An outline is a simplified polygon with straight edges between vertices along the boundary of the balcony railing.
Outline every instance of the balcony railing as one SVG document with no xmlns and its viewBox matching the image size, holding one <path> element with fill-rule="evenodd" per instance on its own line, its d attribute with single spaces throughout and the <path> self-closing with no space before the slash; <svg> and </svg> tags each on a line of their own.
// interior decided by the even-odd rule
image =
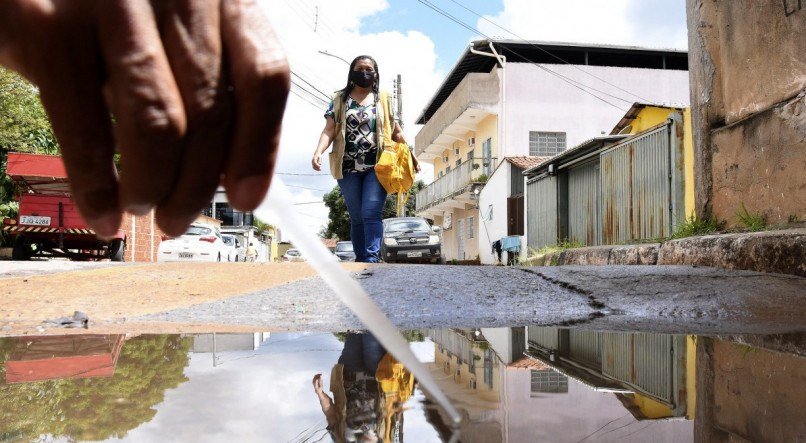
<svg viewBox="0 0 806 443">
<path fill-rule="evenodd" d="M 429 208 L 461 192 L 483 175 L 489 177 L 496 165 L 497 158 L 493 157 L 491 158 L 476 158 L 465 161 L 442 177 L 436 180 L 420 191 L 416 195 L 416 211 L 418 212 Z"/>
</svg>

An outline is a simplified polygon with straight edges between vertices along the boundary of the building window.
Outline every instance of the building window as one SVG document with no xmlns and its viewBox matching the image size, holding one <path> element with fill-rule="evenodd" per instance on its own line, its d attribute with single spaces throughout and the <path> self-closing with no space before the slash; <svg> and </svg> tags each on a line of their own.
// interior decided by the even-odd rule
<svg viewBox="0 0 806 443">
<path fill-rule="evenodd" d="M 568 380 L 566 376 L 551 369 L 547 369 L 543 370 L 531 370 L 531 392 L 532 396 L 537 396 L 542 393 L 568 393 Z"/>
<path fill-rule="evenodd" d="M 488 208 L 488 212 L 487 221 L 492 221 L 493 219 L 493 205 L 489 205 Z"/>
<path fill-rule="evenodd" d="M 469 217 L 468 220 L 468 225 L 467 238 L 471 239 L 474 238 L 474 217 Z"/>
<path fill-rule="evenodd" d="M 475 151 L 471 150 L 467 153 L 467 160 L 473 160 L 474 158 L 474 152 Z"/>
<path fill-rule="evenodd" d="M 532 156 L 553 156 L 565 150 L 566 146 L 566 133 L 562 132 L 544 132 L 530 131 L 529 136 L 529 154 Z"/>
<path fill-rule="evenodd" d="M 455 164 L 457 167 L 460 166 L 460 165 L 462 161 L 461 159 L 457 159 L 455 162 Z"/>
<path fill-rule="evenodd" d="M 445 172 L 446 175 L 450 172 L 451 168 L 450 166 L 447 166 Z"/>
<path fill-rule="evenodd" d="M 444 174 L 444 172 L 443 171 L 439 171 L 438 174 L 438 178 L 441 178 Z"/>
</svg>

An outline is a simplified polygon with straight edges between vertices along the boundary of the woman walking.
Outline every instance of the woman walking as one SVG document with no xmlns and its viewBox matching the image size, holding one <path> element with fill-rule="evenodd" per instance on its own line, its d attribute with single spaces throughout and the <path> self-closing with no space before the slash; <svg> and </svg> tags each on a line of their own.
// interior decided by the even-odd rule
<svg viewBox="0 0 806 443">
<path fill-rule="evenodd" d="M 357 262 L 378 263 L 383 230 L 382 223 L 382 212 L 386 199 L 386 192 L 376 177 L 374 167 L 383 149 L 391 147 L 394 142 L 405 143 L 401 127 L 395 122 L 388 94 L 379 90 L 379 75 L 377 62 L 369 55 L 362 55 L 352 60 L 346 86 L 335 94 L 325 115 L 326 122 L 312 160 L 313 170 L 321 171 L 321 155 L 333 143 L 333 148 L 329 155 L 330 171 L 337 182 L 346 202 L 351 222 L 351 237 Z M 420 171 L 417 161 L 412 155 L 415 170 Z"/>
</svg>

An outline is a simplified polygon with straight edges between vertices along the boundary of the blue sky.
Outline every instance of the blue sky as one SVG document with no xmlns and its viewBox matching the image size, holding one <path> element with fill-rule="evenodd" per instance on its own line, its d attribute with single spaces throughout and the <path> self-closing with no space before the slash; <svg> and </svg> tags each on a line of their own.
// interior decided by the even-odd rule
<svg viewBox="0 0 806 443">
<path fill-rule="evenodd" d="M 469 31 L 450 21 L 416 0 L 389 0 L 389 8 L 362 21 L 360 30 L 361 34 L 367 34 L 394 31 L 405 33 L 409 31 L 418 31 L 430 37 L 434 42 L 437 55 L 437 68 L 441 73 L 446 73 L 458 59 L 475 35 Z M 480 14 L 495 14 L 501 11 L 503 7 L 503 2 L 496 0 L 463 0 L 462 4 L 468 8 Z M 475 26 L 478 18 L 450 1 L 442 0 L 436 0 L 435 5 L 447 11 L 463 21 Z"/>
</svg>

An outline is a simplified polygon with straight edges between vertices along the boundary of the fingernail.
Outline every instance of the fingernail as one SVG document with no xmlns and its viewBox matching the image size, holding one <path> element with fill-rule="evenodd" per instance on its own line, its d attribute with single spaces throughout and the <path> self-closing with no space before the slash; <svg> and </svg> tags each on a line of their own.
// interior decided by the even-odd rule
<svg viewBox="0 0 806 443">
<path fill-rule="evenodd" d="M 89 221 L 90 226 L 94 229 L 96 236 L 103 240 L 107 240 L 115 236 L 120 226 L 121 220 L 121 213 L 110 213 Z"/>
<path fill-rule="evenodd" d="M 198 213 L 190 216 L 177 216 L 165 217 L 159 215 L 159 208 L 158 213 L 157 221 L 160 228 L 166 234 L 173 237 L 179 236 L 185 233 L 192 222 L 196 220 Z"/>
<path fill-rule="evenodd" d="M 269 183 L 268 177 L 264 176 L 252 176 L 236 181 L 232 190 L 233 204 L 241 210 L 252 210 L 258 206 L 266 195 L 268 189 Z"/>
</svg>

